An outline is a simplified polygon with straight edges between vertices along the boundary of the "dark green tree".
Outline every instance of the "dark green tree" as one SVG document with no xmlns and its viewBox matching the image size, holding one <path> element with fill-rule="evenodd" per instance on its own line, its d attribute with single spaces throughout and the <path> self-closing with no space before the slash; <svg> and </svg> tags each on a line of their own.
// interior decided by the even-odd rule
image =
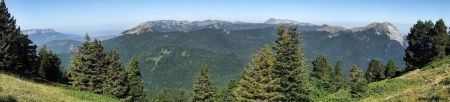
<svg viewBox="0 0 450 102">
<path fill-rule="evenodd" d="M 437 21 L 433 28 L 433 31 L 431 35 L 432 36 L 431 39 L 432 39 L 434 59 L 437 59 L 442 58 L 446 56 L 446 52 L 449 36 L 447 33 L 447 27 L 442 19 L 441 19 Z"/>
<path fill-rule="evenodd" d="M 194 85 L 193 100 L 195 102 L 214 102 L 216 99 L 216 91 L 213 86 L 212 81 L 209 74 L 208 67 L 207 65 L 203 65 L 199 72 L 197 76 L 196 75 L 197 80 Z"/>
<path fill-rule="evenodd" d="M 434 26 L 433 22 L 429 21 L 424 22 L 420 20 L 410 29 L 410 32 L 407 37 L 408 42 L 408 46 L 405 51 L 405 56 L 404 60 L 406 63 L 406 71 L 408 71 L 424 67 L 427 63 L 431 62 L 433 57 L 433 49 L 431 33 L 433 32 L 433 26 Z"/>
<path fill-rule="evenodd" d="M 384 65 L 382 65 L 380 61 L 375 59 L 371 59 L 371 61 L 369 62 L 365 76 L 367 81 L 370 82 L 378 81 L 383 79 L 385 78 L 384 74 L 385 70 Z"/>
<path fill-rule="evenodd" d="M 309 94 L 311 90 L 311 86 L 309 82 L 309 74 L 308 70 L 307 65 L 304 59 L 304 55 L 301 40 L 301 34 L 298 32 L 297 27 L 294 26 L 287 29 L 283 26 L 279 26 L 277 34 L 277 38 L 273 46 L 275 53 L 275 58 L 276 62 L 275 69 L 273 72 L 276 78 L 280 78 L 280 82 L 281 90 L 278 91 L 284 96 L 280 101 L 311 101 Z"/>
<path fill-rule="evenodd" d="M 82 45 L 79 46 L 78 51 L 74 52 L 71 63 L 69 65 L 69 74 L 68 72 L 69 83 L 74 87 L 83 90 L 88 90 L 97 93 L 101 93 L 103 92 L 103 88 L 104 80 L 107 74 L 106 70 L 106 59 L 105 61 L 106 54 L 103 53 L 103 46 L 102 46 L 100 41 L 98 40 L 90 41 L 90 37 L 86 34 L 85 41 Z"/>
<path fill-rule="evenodd" d="M 44 45 L 45 46 L 41 48 L 38 55 L 38 72 L 39 76 L 49 81 L 55 82 L 62 81 L 62 73 L 60 70 L 60 65 L 61 63 L 59 58 L 58 58 L 56 54 L 51 51 L 50 52 L 46 50 L 46 46 Z"/>
<path fill-rule="evenodd" d="M 234 80 L 230 80 L 229 85 L 228 83 L 227 87 L 223 88 L 219 96 L 220 96 L 218 101 L 221 102 L 235 102 L 236 100 L 234 94 L 233 96 L 233 91 L 237 88 L 238 84 L 238 81 Z"/>
<path fill-rule="evenodd" d="M 387 64 L 385 70 L 386 68 L 385 74 L 386 78 L 390 78 L 396 75 L 397 69 L 399 68 L 397 68 L 395 63 L 394 60 L 390 59 Z"/>
<path fill-rule="evenodd" d="M 78 89 L 84 90 L 88 90 L 89 88 L 88 84 L 91 80 L 89 79 L 91 75 L 87 70 L 95 66 L 94 64 L 94 60 L 89 56 L 90 52 L 89 51 L 91 42 L 89 37 L 86 33 L 85 40 L 72 55 L 71 61 L 68 67 L 68 75 L 69 83 L 74 87 Z"/>
<path fill-rule="evenodd" d="M 235 89 L 233 93 L 237 100 L 237 101 L 241 102 L 256 101 L 261 101 L 265 102 L 270 101 L 274 101 L 279 100 L 282 96 L 283 95 L 278 92 L 274 91 L 275 90 L 279 90 L 280 86 L 279 81 L 280 83 L 279 77 L 278 79 L 273 76 L 273 72 L 272 72 L 275 66 L 275 59 L 272 53 L 273 53 L 272 50 L 269 45 L 265 44 L 263 48 L 255 55 L 254 56 L 249 66 L 244 69 L 244 72 L 239 81 L 238 84 L 237 88 Z"/>
<path fill-rule="evenodd" d="M 353 65 L 350 73 L 350 82 L 351 88 L 350 92 L 352 95 L 352 97 L 357 98 L 363 96 L 364 94 L 367 90 L 367 83 L 368 83 L 364 77 L 364 75 L 362 71 L 361 71 L 357 65 Z"/>
<path fill-rule="evenodd" d="M 31 40 L 28 39 L 28 36 L 20 33 L 20 27 L 16 27 L 16 21 L 13 16 L 12 18 L 4 1 L 2 0 L 0 4 L 0 71 L 4 71 L 21 75 L 25 77 L 36 75 L 37 70 L 36 66 L 37 64 L 36 45 L 33 45 Z"/>
<path fill-rule="evenodd" d="M 320 55 L 318 55 L 314 61 L 312 63 L 313 66 L 313 70 L 311 76 L 313 78 L 315 78 L 319 80 L 329 80 L 332 74 L 331 66 L 330 65 L 325 57 L 326 56 Z"/>
<path fill-rule="evenodd" d="M 103 89 L 103 93 L 105 94 L 114 96 L 118 98 L 126 98 L 127 96 L 127 92 L 129 88 L 128 85 L 127 73 L 125 69 L 124 67 L 123 69 L 119 56 L 115 50 L 111 50 L 106 57 L 107 63 L 106 61 L 107 65 L 106 68 L 107 68 L 105 80 Z"/>
<path fill-rule="evenodd" d="M 136 102 L 145 102 L 146 90 L 144 90 L 144 82 L 141 78 L 140 68 L 139 67 L 139 63 L 137 59 L 136 58 L 132 58 L 128 66 L 128 70 L 127 68 L 128 74 L 128 83 L 130 88 L 128 93 L 129 97 L 128 96 L 127 101 Z"/>
<path fill-rule="evenodd" d="M 341 61 L 338 60 L 335 65 L 334 71 L 332 79 L 333 79 L 333 82 L 335 86 L 335 91 L 339 91 L 338 90 L 345 87 L 344 73 L 343 70 Z"/>
<path fill-rule="evenodd" d="M 174 94 L 175 93 L 166 88 L 164 88 L 158 92 L 154 97 L 152 100 L 152 102 L 181 102 L 186 101 L 188 100 L 178 101 L 176 100 L 177 96 Z"/>
</svg>

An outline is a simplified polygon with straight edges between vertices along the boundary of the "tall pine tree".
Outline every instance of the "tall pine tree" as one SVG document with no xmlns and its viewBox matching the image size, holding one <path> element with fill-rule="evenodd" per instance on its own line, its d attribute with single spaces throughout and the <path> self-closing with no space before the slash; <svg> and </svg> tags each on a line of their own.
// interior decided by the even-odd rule
<svg viewBox="0 0 450 102">
<path fill-rule="evenodd" d="M 431 35 L 433 47 L 434 59 L 437 59 L 442 58 L 446 56 L 446 51 L 449 38 L 449 35 L 447 33 L 447 27 L 442 19 L 441 19 L 437 21 L 433 28 L 433 31 Z"/>
<path fill-rule="evenodd" d="M 395 64 L 394 60 L 390 59 L 387 64 L 385 70 L 386 68 L 385 73 L 386 78 L 390 78 L 396 75 L 397 69 L 398 69 Z"/>
<path fill-rule="evenodd" d="M 341 61 L 337 61 L 335 65 L 334 72 L 332 75 L 333 75 L 333 82 L 335 86 L 335 91 L 337 91 L 342 88 L 344 88 L 345 85 L 344 74 Z"/>
<path fill-rule="evenodd" d="M 383 79 L 385 78 L 384 74 L 385 70 L 384 66 L 380 61 L 375 59 L 371 59 L 371 61 L 369 62 L 365 76 L 367 81 L 370 82 L 378 81 Z"/>
<path fill-rule="evenodd" d="M 363 96 L 364 94 L 367 90 L 367 83 L 368 83 L 364 77 L 364 75 L 362 71 L 361 71 L 357 65 L 353 65 L 350 73 L 350 82 L 351 88 L 350 92 L 352 95 L 352 97 L 357 98 Z"/>
<path fill-rule="evenodd" d="M 312 83 L 318 88 L 326 92 L 331 92 L 335 90 L 335 88 L 331 81 L 332 73 L 331 65 L 330 65 L 324 55 L 318 55 L 314 61 L 312 62 L 313 68 L 313 70 L 311 74 L 311 83 Z"/>
<path fill-rule="evenodd" d="M 318 55 L 314 61 L 312 63 L 313 67 L 313 71 L 312 72 L 311 77 L 316 78 L 320 80 L 329 80 L 332 74 L 331 66 L 330 65 L 325 57 L 326 56 L 320 55 Z"/>
<path fill-rule="evenodd" d="M 194 85 L 193 100 L 195 102 L 214 102 L 216 99 L 216 90 L 215 90 L 211 79 L 209 74 L 208 67 L 207 65 L 203 65 L 199 72 L 197 76 L 196 75 L 197 80 Z"/>
<path fill-rule="evenodd" d="M 57 55 L 51 51 L 47 51 L 45 44 L 39 51 L 38 58 L 38 72 L 39 76 L 49 81 L 55 82 L 60 81 L 62 81 L 62 73 L 60 70 L 60 66 L 61 62 Z"/>
<path fill-rule="evenodd" d="M 136 102 L 145 102 L 146 90 L 144 90 L 144 82 L 141 78 L 140 68 L 139 67 L 139 63 L 137 59 L 136 58 L 132 58 L 131 61 L 128 66 L 128 77 L 129 85 L 130 89 L 128 93 L 129 97 L 128 96 L 127 101 Z"/>
<path fill-rule="evenodd" d="M 432 36 L 433 29 L 432 29 L 434 25 L 431 21 L 426 21 L 424 22 L 420 20 L 410 29 L 410 32 L 407 37 L 408 42 L 408 46 L 405 50 L 405 55 L 404 60 L 406 63 L 406 71 L 408 71 L 416 69 L 421 68 L 431 61 L 433 57 L 433 48 L 431 34 Z"/>
<path fill-rule="evenodd" d="M 244 69 L 244 72 L 240 79 L 238 83 L 238 85 L 234 92 L 234 96 L 236 97 L 237 101 L 242 102 L 256 101 L 263 102 L 275 101 L 279 100 L 282 96 L 283 95 L 279 93 L 274 90 L 279 90 L 280 86 L 279 82 L 280 82 L 279 78 L 277 79 L 273 76 L 273 72 L 272 72 L 275 66 L 275 59 L 272 53 L 273 53 L 272 50 L 269 45 L 266 44 L 258 53 L 254 56 L 250 65 Z"/>
<path fill-rule="evenodd" d="M 276 78 L 280 78 L 281 90 L 278 91 L 284 96 L 280 101 L 312 101 L 309 97 L 311 86 L 309 82 L 309 74 L 307 66 L 305 62 L 304 57 L 303 50 L 301 42 L 301 36 L 295 26 L 291 27 L 287 29 L 282 26 L 278 28 L 277 38 L 273 46 L 275 53 L 275 61 L 276 59 L 275 69 L 273 72 Z"/>
<path fill-rule="evenodd" d="M 129 89 L 128 84 L 127 74 L 126 70 L 122 67 L 122 64 L 120 60 L 119 56 L 115 50 L 111 50 L 106 57 L 107 63 L 106 69 L 107 68 L 108 69 L 106 72 L 107 76 L 106 74 L 103 90 L 103 93 L 108 95 L 112 95 L 118 98 L 126 98 L 128 89 Z"/>
<path fill-rule="evenodd" d="M 91 42 L 89 37 L 86 33 L 85 42 L 79 46 L 78 51 L 73 54 L 71 63 L 69 65 L 69 74 L 68 72 L 69 83 L 74 87 L 83 90 L 88 90 L 97 93 L 102 93 L 103 91 L 103 82 L 106 76 L 106 60 L 104 60 L 106 56 L 107 55 L 103 53 L 103 48 L 100 41 L 96 40 L 92 41 Z"/>
<path fill-rule="evenodd" d="M 28 36 L 20 33 L 20 27 L 16 27 L 16 20 L 11 15 L 8 11 L 8 9 L 5 4 L 4 0 L 2 0 L 0 4 L 0 71 L 10 72 L 28 77 L 36 74 L 37 70 L 36 66 L 37 60 L 36 49 L 36 45 L 32 45 L 32 41 L 28 39 Z"/>
</svg>

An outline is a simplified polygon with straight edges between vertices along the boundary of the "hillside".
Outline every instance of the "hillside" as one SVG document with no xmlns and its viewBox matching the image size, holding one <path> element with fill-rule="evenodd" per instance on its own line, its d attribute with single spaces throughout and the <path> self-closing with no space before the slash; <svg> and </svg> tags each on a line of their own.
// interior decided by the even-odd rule
<svg viewBox="0 0 450 102">
<path fill-rule="evenodd" d="M 29 81 L 18 78 L 13 77 L 9 75 L 4 74 L 0 74 L 0 98 L 9 95 L 14 97 L 17 101 L 22 102 L 119 102 L 119 100 L 112 98 L 108 97 L 87 92 L 79 91 L 71 89 L 66 86 L 60 85 L 54 85 L 42 84 Z"/>
<path fill-rule="evenodd" d="M 429 101 L 433 99 L 437 99 L 441 101 L 446 102 L 450 101 L 450 56 L 441 60 L 434 61 L 427 66 L 421 69 L 414 70 L 404 74 L 398 77 L 368 84 L 368 91 L 366 97 L 358 101 L 367 102 L 380 102 L 384 101 L 389 102 L 408 102 L 425 101 Z M 351 100 L 350 95 L 347 91 L 342 90 L 338 92 L 330 95 L 324 99 L 331 101 L 341 100 L 342 101 L 346 100 L 347 101 Z"/>
<path fill-rule="evenodd" d="M 125 63 L 134 56 L 140 60 L 141 64 L 141 70 L 148 89 L 153 90 L 157 90 L 165 87 L 177 90 L 178 89 L 191 90 L 195 75 L 202 64 L 208 64 L 211 69 L 212 77 L 217 85 L 222 86 L 232 79 L 236 79 L 241 72 L 242 68 L 247 64 L 251 55 L 261 48 L 264 43 L 272 44 L 276 37 L 276 28 L 272 28 L 241 30 L 216 29 L 212 28 L 188 32 L 148 32 L 140 34 L 127 34 L 103 42 L 106 49 L 117 49 L 121 56 L 121 60 Z M 397 66 L 403 67 L 402 55 L 404 55 L 404 48 L 399 42 L 392 40 L 385 34 L 377 34 L 375 29 L 370 29 L 358 32 L 344 31 L 335 33 L 331 33 L 323 31 L 301 31 L 307 62 L 310 63 L 319 54 L 323 54 L 329 59 L 331 64 L 334 64 L 336 60 L 341 60 L 344 64 L 344 70 L 347 72 L 352 64 L 359 64 L 364 70 L 369 59 L 374 58 L 380 59 L 384 64 L 388 59 L 393 59 L 397 62 Z"/>
<path fill-rule="evenodd" d="M 369 93 L 371 96 L 361 101 L 372 101 L 376 100 L 383 101 L 403 101 L 407 102 L 418 101 L 427 101 L 434 97 L 438 98 L 442 101 L 450 101 L 450 83 L 449 85 L 450 77 L 450 57 L 433 62 L 429 65 L 421 69 L 418 69 L 407 73 L 399 77 L 369 84 Z"/>
</svg>

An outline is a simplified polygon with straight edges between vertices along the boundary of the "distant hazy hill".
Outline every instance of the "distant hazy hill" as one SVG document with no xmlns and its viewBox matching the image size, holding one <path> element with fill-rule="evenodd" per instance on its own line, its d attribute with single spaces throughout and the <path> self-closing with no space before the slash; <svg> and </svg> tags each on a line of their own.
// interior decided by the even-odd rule
<svg viewBox="0 0 450 102">
<path fill-rule="evenodd" d="M 63 41 L 60 40 L 67 40 L 65 41 L 72 40 L 71 42 L 76 41 L 81 41 L 83 40 L 83 36 L 78 35 L 74 34 L 67 34 L 55 31 L 54 29 L 30 29 L 28 30 L 24 30 L 20 32 L 27 35 L 28 35 L 30 40 L 32 40 L 34 44 L 40 46 L 44 44 L 52 44 L 56 43 L 57 44 Z M 93 39 L 106 40 L 111 39 L 118 36 L 114 35 L 106 35 L 104 36 L 95 36 L 91 38 Z M 53 41 L 58 41 L 56 42 L 51 42 Z"/>
<path fill-rule="evenodd" d="M 104 46 L 108 49 L 117 49 L 121 55 L 122 61 L 127 62 L 131 57 L 136 56 L 141 61 L 142 67 L 142 72 L 148 88 L 154 90 L 160 89 L 163 87 L 174 88 L 191 89 L 193 80 L 201 64 L 208 64 L 211 68 L 212 75 L 215 82 L 220 85 L 224 85 L 229 80 L 235 78 L 240 74 L 241 70 L 248 62 L 251 55 L 261 47 L 265 43 L 272 43 L 276 36 L 275 28 L 271 27 L 267 28 L 242 30 L 231 30 L 220 28 L 210 28 L 186 32 L 182 31 L 178 32 L 165 32 L 151 31 L 138 34 L 128 34 L 120 36 L 116 38 L 104 41 Z M 368 26 L 364 30 L 358 31 L 345 30 L 333 32 L 317 30 L 302 30 L 305 51 L 308 63 L 318 54 L 324 54 L 330 60 L 333 65 L 336 60 L 342 60 L 346 66 L 345 71 L 348 71 L 350 64 L 356 64 L 361 65 L 364 69 L 370 58 L 377 58 L 384 62 L 391 58 L 395 60 L 399 66 L 403 67 L 402 57 L 404 54 L 404 46 L 397 40 L 393 39 L 388 35 L 393 33 L 388 30 L 378 29 Z"/>
<path fill-rule="evenodd" d="M 29 35 L 29 39 L 31 39 L 35 45 L 41 45 L 48 42 L 55 40 L 61 40 L 72 39 L 72 40 L 80 38 L 81 36 L 76 35 L 72 34 L 64 34 L 56 31 L 52 29 L 28 29 L 30 30 L 26 30 L 20 31 L 24 34 L 25 34 Z"/>
<path fill-rule="evenodd" d="M 323 27 L 323 26 L 314 25 L 314 24 L 300 22 L 291 20 L 283 19 L 277 19 L 271 18 L 269 19 L 263 23 L 259 23 L 239 22 L 235 22 L 216 20 L 193 21 L 188 21 L 166 20 L 162 20 L 150 21 L 142 23 L 137 26 L 123 32 L 122 34 L 139 34 L 147 32 L 152 32 L 156 31 L 161 32 L 175 32 L 173 31 L 186 32 L 193 31 L 208 28 L 219 28 L 231 30 L 237 30 L 258 29 L 272 27 L 274 27 L 282 24 L 287 25 L 296 25 L 300 26 L 299 28 L 303 30 L 315 30 L 315 29 Z"/>
</svg>

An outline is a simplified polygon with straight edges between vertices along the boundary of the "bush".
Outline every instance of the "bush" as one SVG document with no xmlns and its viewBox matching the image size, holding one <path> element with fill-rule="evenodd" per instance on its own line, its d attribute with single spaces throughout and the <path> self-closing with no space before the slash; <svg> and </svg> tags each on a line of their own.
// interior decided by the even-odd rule
<svg viewBox="0 0 450 102">
<path fill-rule="evenodd" d="M 440 84 L 445 85 L 450 85 L 450 77 L 448 77 L 440 81 Z"/>
<path fill-rule="evenodd" d="M 10 95 L 6 95 L 0 94 L 0 102 L 17 102 L 16 98 L 15 97 Z"/>
</svg>

